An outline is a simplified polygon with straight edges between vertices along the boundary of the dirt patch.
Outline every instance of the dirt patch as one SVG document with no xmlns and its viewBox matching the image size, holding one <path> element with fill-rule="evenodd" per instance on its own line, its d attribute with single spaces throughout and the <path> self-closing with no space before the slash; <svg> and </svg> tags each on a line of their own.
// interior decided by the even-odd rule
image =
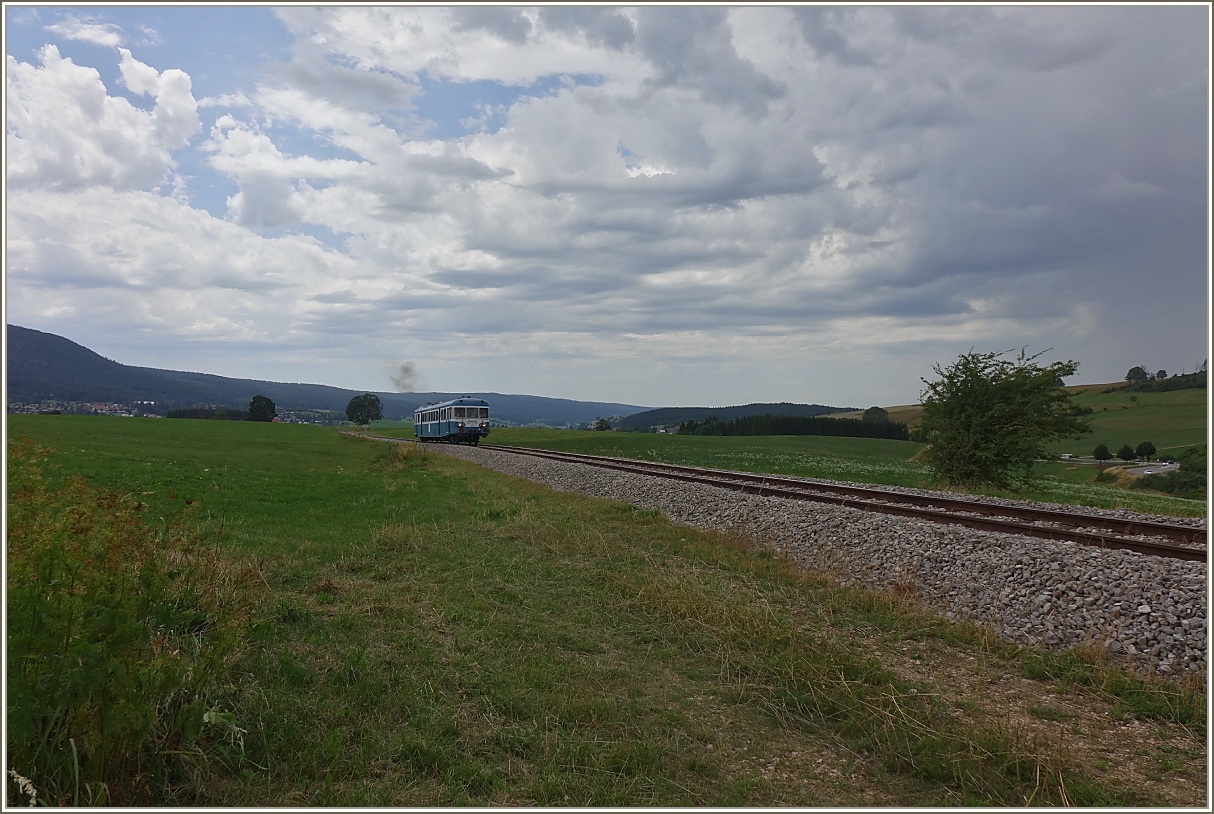
<svg viewBox="0 0 1214 814">
<path fill-rule="evenodd" d="M 872 654 L 901 677 L 940 695 L 961 718 L 978 723 L 1000 722 L 1048 764 L 1080 766 L 1095 783 L 1139 791 L 1156 806 L 1205 808 L 1208 804 L 1206 780 L 1208 767 L 1205 737 L 1178 724 L 1139 720 L 1121 710 L 1116 700 L 1078 689 L 1063 690 L 1054 682 L 1027 678 L 1020 674 L 1019 665 L 980 649 L 976 652 L 938 641 L 873 640 Z"/>
</svg>

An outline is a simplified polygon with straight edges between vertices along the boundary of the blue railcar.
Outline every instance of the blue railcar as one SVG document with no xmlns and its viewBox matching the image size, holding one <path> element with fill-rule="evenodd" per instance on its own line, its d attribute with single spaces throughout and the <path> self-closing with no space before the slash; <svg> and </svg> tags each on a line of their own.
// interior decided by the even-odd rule
<svg viewBox="0 0 1214 814">
<path fill-rule="evenodd" d="M 440 403 L 419 407 L 414 414 L 414 436 L 421 441 L 437 441 L 474 444 L 489 434 L 489 403 L 483 399 L 464 397 Z"/>
</svg>

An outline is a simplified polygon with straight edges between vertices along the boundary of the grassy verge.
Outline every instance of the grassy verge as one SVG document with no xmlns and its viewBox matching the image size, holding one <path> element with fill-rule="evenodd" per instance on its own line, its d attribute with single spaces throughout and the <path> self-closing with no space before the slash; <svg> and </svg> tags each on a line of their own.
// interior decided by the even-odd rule
<svg viewBox="0 0 1214 814">
<path fill-rule="evenodd" d="M 982 631 L 945 623 L 907 600 L 843 588 L 824 575 L 809 575 L 734 538 L 696 532 L 622 504 L 557 493 L 423 450 L 412 452 L 311 427 L 30 416 L 9 426 L 57 448 L 63 471 L 139 494 L 151 512 L 175 499 L 199 505 L 230 553 L 254 559 L 269 591 L 251 631 L 254 646 L 239 666 L 233 719 L 244 733 L 244 763 L 216 769 L 190 801 L 206 805 L 868 806 L 1026 804 L 1143 805 L 1170 800 L 1176 784 L 1155 788 L 1119 779 L 1132 760 L 1107 769 L 1056 731 L 1027 733 L 983 686 L 1014 672 L 1025 684 L 1023 709 L 1060 690 L 1099 727 L 1114 704 L 1170 733 L 1166 742 L 1191 751 L 1166 774 L 1178 783 L 1202 771 L 1204 698 L 1186 697 L 1187 736 L 1175 713 L 1125 705 L 1130 690 L 1076 681 L 1063 688 L 1058 671 L 1024 677 L 1024 650 L 996 646 Z M 899 655 L 906 646 L 930 650 L 940 663 L 967 664 L 975 687 L 959 697 Z M 1131 691 L 1157 697 L 1175 688 L 1131 681 Z"/>
</svg>

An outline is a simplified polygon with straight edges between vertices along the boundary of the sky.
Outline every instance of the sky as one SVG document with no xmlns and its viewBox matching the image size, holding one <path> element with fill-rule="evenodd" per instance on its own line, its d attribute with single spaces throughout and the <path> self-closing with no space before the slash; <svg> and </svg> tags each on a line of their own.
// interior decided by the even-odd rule
<svg viewBox="0 0 1214 814">
<path fill-rule="evenodd" d="M 1119 381 L 1132 366 L 1189 373 L 1206 359 L 1210 335 L 1210 6 L 685 6 L 273 7 L 5 5 L 5 306 L 7 322 L 60 335 L 125 364 L 364 390 L 517 393 L 658 407 L 788 401 L 857 407 L 916 403 L 933 371 L 966 352 L 1020 350 L 1080 363 L 1072 383 Z"/>
</svg>

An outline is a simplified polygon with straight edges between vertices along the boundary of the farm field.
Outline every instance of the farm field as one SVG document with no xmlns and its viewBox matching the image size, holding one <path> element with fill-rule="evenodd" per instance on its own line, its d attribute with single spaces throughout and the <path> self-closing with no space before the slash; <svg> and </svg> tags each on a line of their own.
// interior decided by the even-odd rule
<svg viewBox="0 0 1214 814">
<path fill-rule="evenodd" d="M 1127 443 L 1136 447 L 1141 441 L 1150 440 L 1160 451 L 1207 443 L 1207 389 L 1193 389 L 1154 393 L 1136 393 L 1123 391 L 1103 392 L 1124 383 L 1115 383 L 1067 386 L 1077 406 L 1093 408 L 1093 433 L 1081 439 L 1058 442 L 1051 450 L 1058 453 L 1089 454 L 1099 443 L 1104 443 L 1114 450 Z M 921 404 L 886 407 L 890 420 L 905 423 L 914 428 L 922 419 Z M 863 411 L 830 414 L 834 417 L 860 419 Z"/>
<path fill-rule="evenodd" d="M 739 539 L 682 528 L 623 504 L 561 493 L 447 458 L 437 450 L 356 439 L 330 428 L 280 424 L 65 416 L 9 416 L 9 443 L 24 435 L 51 449 L 60 479 L 75 474 L 141 502 L 151 524 L 191 500 L 203 532 L 231 559 L 254 563 L 262 585 L 243 657 L 235 663 L 223 708 L 243 731 L 240 750 L 231 739 L 192 781 L 154 790 L 157 805 L 288 806 L 436 806 L 441 805 L 684 806 L 1205 805 L 1205 698 L 1170 686 L 1140 683 L 1071 655 L 1001 645 L 979 629 L 945 622 L 912 601 L 840 587 L 826 574 L 807 574 Z"/>
<path fill-rule="evenodd" d="M 1207 443 L 1207 389 L 1195 389 L 1156 393 L 1100 392 L 1113 385 L 1094 385 L 1083 389 L 1075 388 L 1074 402 L 1079 405 L 1093 408 L 1092 433 L 1081 439 L 1059 442 L 1052 447 L 1055 452 L 1089 456 L 1098 444 L 1103 443 L 1116 452 L 1124 443 L 1134 447 L 1144 441 L 1151 441 L 1160 453 Z"/>
</svg>

